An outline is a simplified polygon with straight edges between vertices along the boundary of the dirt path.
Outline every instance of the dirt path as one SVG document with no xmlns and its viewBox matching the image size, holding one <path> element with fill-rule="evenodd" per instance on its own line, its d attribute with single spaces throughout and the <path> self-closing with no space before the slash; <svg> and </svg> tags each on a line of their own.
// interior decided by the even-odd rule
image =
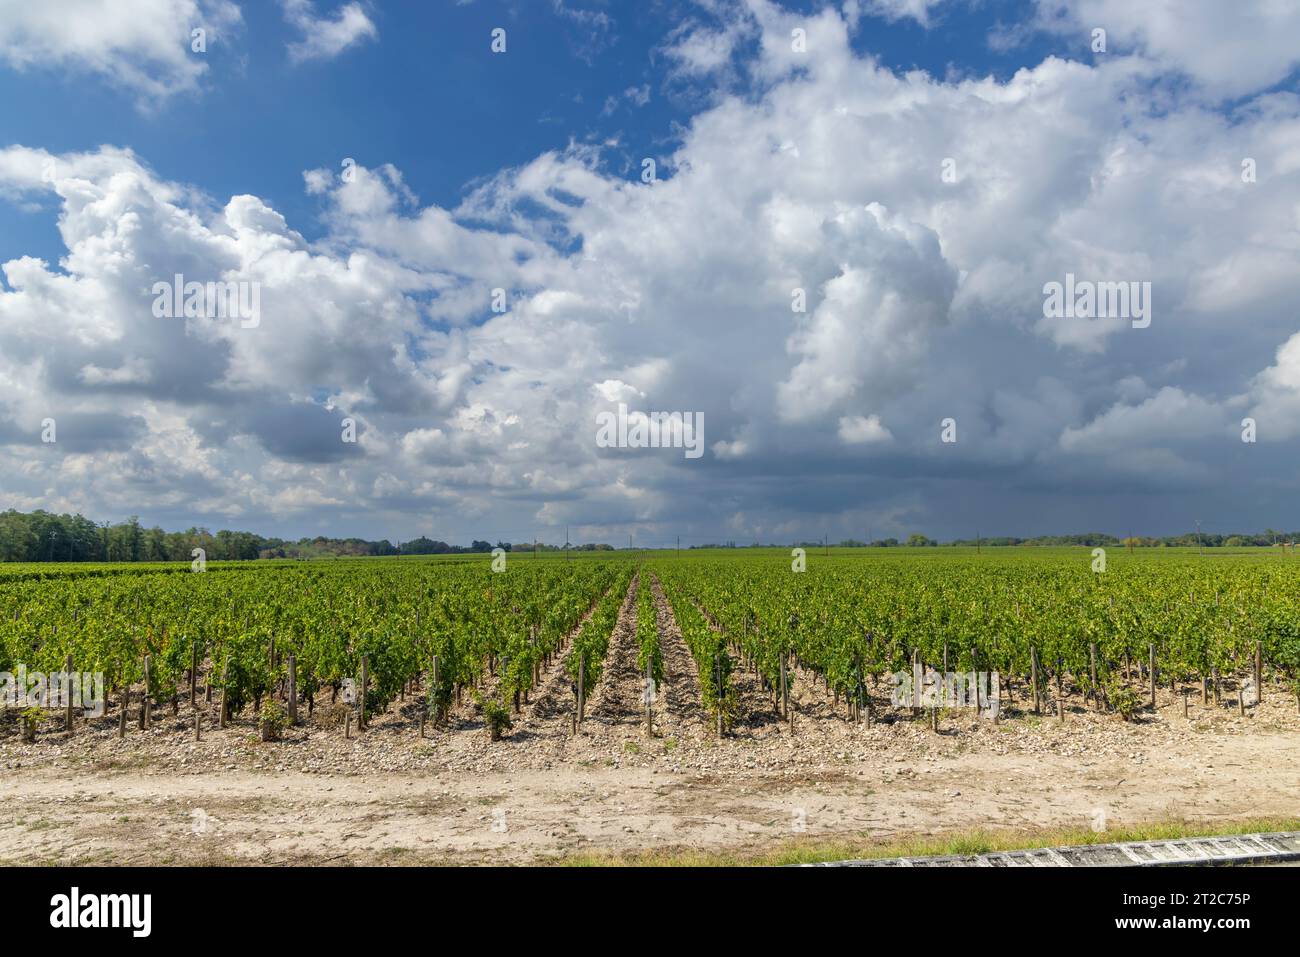
<svg viewBox="0 0 1300 957">
<path fill-rule="evenodd" d="M 391 863 L 528 861 L 576 853 L 685 850 L 746 852 L 808 839 L 850 838 L 869 841 L 980 828 L 1117 827 L 1173 818 L 1212 823 L 1300 814 L 1300 764 L 1294 735 L 1254 735 L 1165 752 L 1139 762 L 1119 757 L 1091 760 L 1055 755 L 966 755 L 918 764 L 877 758 L 798 775 L 751 770 L 724 774 L 675 773 L 666 769 L 589 767 L 445 777 L 394 774 L 372 777 L 326 778 L 298 773 L 209 772 L 179 776 L 134 771 L 81 776 L 49 768 L 5 776 L 0 789 L 0 863 Z"/>
<path fill-rule="evenodd" d="M 568 668 L 574 639 L 590 622 L 603 596 L 595 601 L 567 637 L 559 653 L 554 656 L 550 666 L 542 675 L 539 686 L 530 703 L 523 708 L 524 716 L 517 724 L 518 734 L 562 746 L 570 737 L 573 719 L 577 710 L 576 687 Z"/>
<path fill-rule="evenodd" d="M 636 598 L 642 583 L 639 571 L 633 578 L 618 615 L 598 684 L 587 709 L 586 721 L 608 726 L 639 722 L 643 713 L 642 696 L 644 680 L 637 663 L 638 649 L 636 634 Z"/>
<path fill-rule="evenodd" d="M 709 718 L 702 705 L 697 664 L 690 652 L 657 578 L 652 575 L 650 585 L 655 602 L 661 652 L 663 657 L 664 680 L 658 694 L 655 710 L 655 729 L 661 736 L 679 740 L 686 738 L 699 741 L 709 733 Z"/>
</svg>

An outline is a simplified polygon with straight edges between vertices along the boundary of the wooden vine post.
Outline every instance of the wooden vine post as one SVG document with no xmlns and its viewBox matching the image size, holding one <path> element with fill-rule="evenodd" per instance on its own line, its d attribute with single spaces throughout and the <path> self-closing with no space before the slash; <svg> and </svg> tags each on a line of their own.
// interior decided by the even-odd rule
<svg viewBox="0 0 1300 957">
<path fill-rule="evenodd" d="M 288 703 L 289 719 L 291 726 L 296 725 L 298 721 L 297 674 L 296 663 L 296 655 L 291 654 L 288 658 Z"/>
<path fill-rule="evenodd" d="M 196 708 L 197 690 L 197 682 L 199 667 L 199 640 L 196 636 L 192 649 L 190 674 L 189 679 L 189 689 L 190 705 L 192 709 Z"/>
<path fill-rule="evenodd" d="M 791 705 L 790 698 L 790 679 L 789 669 L 787 666 L 783 692 L 785 701 L 786 713 L 791 732 L 794 732 L 795 722 L 795 708 Z"/>
<path fill-rule="evenodd" d="M 1153 711 L 1156 710 L 1156 691 L 1157 687 L 1156 666 L 1156 654 L 1154 642 L 1149 647 L 1149 667 L 1150 693 L 1150 705 Z"/>
<path fill-rule="evenodd" d="M 536 687 L 540 686 L 541 674 L 540 676 L 541 661 L 538 651 L 538 639 L 536 625 L 530 626 L 530 640 L 532 651 L 532 686 Z M 527 700 L 527 689 L 525 689 L 525 700 Z"/>
<path fill-rule="evenodd" d="M 1031 647 L 1030 651 L 1031 663 L 1031 678 L 1033 699 L 1034 703 L 1033 707 L 1035 714 L 1040 713 L 1040 698 L 1037 651 L 1035 647 Z"/>
<path fill-rule="evenodd" d="M 1256 706 L 1262 703 L 1263 694 L 1262 671 L 1262 660 L 1261 643 L 1256 640 L 1254 652 L 1254 677 L 1256 692 Z"/>
<path fill-rule="evenodd" d="M 647 658 L 645 674 L 645 688 L 643 697 L 645 702 L 645 731 L 648 736 L 652 736 L 652 705 L 653 695 L 652 656 Z"/>
<path fill-rule="evenodd" d="M 423 695 L 423 702 L 418 708 L 418 735 L 422 741 L 425 737 L 426 725 L 430 707 L 429 699 L 432 692 L 432 688 Z M 423 673 L 414 680 L 417 685 L 422 681 Z"/>
<path fill-rule="evenodd" d="M 222 677 L 221 698 L 219 716 L 219 727 L 224 730 L 227 726 L 229 718 L 228 695 L 229 695 L 228 684 L 229 656 L 228 656 L 223 664 Z"/>
<path fill-rule="evenodd" d="M 577 709 L 576 721 L 580 725 L 585 717 L 586 690 L 585 686 L 586 676 L 586 657 L 585 650 L 579 652 L 578 688 Z"/>
<path fill-rule="evenodd" d="M 142 700 L 141 723 L 142 729 L 147 732 L 150 728 L 151 715 L 150 711 L 151 695 L 151 656 L 147 655 L 144 658 L 144 691 Z"/>
<path fill-rule="evenodd" d="M 783 652 L 780 658 L 780 669 L 779 682 L 780 686 L 778 690 L 780 703 L 780 712 L 781 716 L 788 716 L 788 691 L 786 655 Z"/>
<path fill-rule="evenodd" d="M 361 663 L 361 682 L 359 706 L 358 719 L 358 731 L 364 731 L 366 727 L 366 704 L 368 685 L 368 656 L 362 656 Z"/>
<path fill-rule="evenodd" d="M 65 718 L 67 731 L 70 737 L 73 730 L 73 696 L 72 691 L 73 669 L 73 657 L 70 653 L 66 658 L 64 681 L 64 692 L 66 699 L 66 713 Z"/>
<path fill-rule="evenodd" d="M 444 719 L 442 711 L 440 669 L 440 660 L 438 655 L 432 657 L 431 693 L 437 697 L 427 702 L 428 709 L 436 726 L 442 723 Z M 437 711 L 433 710 L 436 706 Z"/>
<path fill-rule="evenodd" d="M 715 653 L 715 691 L 716 721 L 718 738 L 722 738 L 724 733 L 723 712 L 722 671 L 721 656 Z"/>
<path fill-rule="evenodd" d="M 780 679 L 781 684 L 780 693 L 782 702 L 783 712 L 793 731 L 794 721 L 793 710 L 790 705 L 789 694 L 789 676 L 788 659 L 791 653 L 787 650 L 782 652 Z M 792 638 L 799 625 L 799 618 L 796 612 L 790 616 L 788 623 Z"/>
<path fill-rule="evenodd" d="M 1097 651 L 1097 647 L 1096 643 L 1090 643 L 1089 647 L 1090 657 L 1090 667 L 1091 691 L 1095 710 L 1100 710 L 1101 705 L 1100 690 L 1098 684 Z"/>
</svg>

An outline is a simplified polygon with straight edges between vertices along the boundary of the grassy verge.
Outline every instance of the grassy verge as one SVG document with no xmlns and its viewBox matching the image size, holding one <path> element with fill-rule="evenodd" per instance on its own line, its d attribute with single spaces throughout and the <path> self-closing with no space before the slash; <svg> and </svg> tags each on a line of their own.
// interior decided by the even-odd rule
<svg viewBox="0 0 1300 957">
<path fill-rule="evenodd" d="M 1205 824 L 1177 821 L 1164 821 L 1096 833 L 1090 829 L 1010 830 L 957 832 L 901 841 L 878 841 L 842 839 L 830 841 L 815 839 L 793 840 L 775 848 L 711 852 L 668 850 L 639 852 L 630 854 L 584 854 L 555 859 L 549 863 L 566 866 L 778 866 L 843 860 L 978 854 L 999 851 L 1137 841 L 1166 840 L 1250 833 L 1300 830 L 1300 818 L 1276 818 Z"/>
</svg>

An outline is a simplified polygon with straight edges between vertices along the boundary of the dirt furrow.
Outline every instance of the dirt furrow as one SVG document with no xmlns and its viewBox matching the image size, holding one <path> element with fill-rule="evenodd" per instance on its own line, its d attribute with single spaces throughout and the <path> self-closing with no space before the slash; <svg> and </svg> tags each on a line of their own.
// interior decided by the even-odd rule
<svg viewBox="0 0 1300 957">
<path fill-rule="evenodd" d="M 698 667 L 687 646 L 658 579 L 652 574 L 650 584 L 655 603 L 661 653 L 663 658 L 664 679 L 657 693 L 655 712 L 655 728 L 664 736 L 680 737 L 684 732 L 700 738 L 710 725 L 701 701 Z"/>
<path fill-rule="evenodd" d="M 555 655 L 550 666 L 541 676 L 539 685 L 529 695 L 530 700 L 523 703 L 520 714 L 513 717 L 520 738 L 563 738 L 567 736 L 576 702 L 566 667 L 573 639 L 590 620 L 599 602 L 599 598 L 591 604 L 579 623 L 568 633 L 564 650 Z M 453 703 L 450 716 L 450 727 L 455 730 L 478 730 L 483 727 L 481 711 L 474 694 L 475 689 L 466 689 L 459 704 Z M 478 692 L 488 698 L 493 697 L 501 680 L 500 674 L 485 670 L 481 677 Z"/>
<path fill-rule="evenodd" d="M 731 728 L 731 734 L 743 734 L 748 731 L 780 724 L 781 719 L 776 707 L 775 696 L 771 690 L 764 688 L 761 677 L 754 668 L 748 666 L 741 660 L 736 659 L 729 683 L 737 695 L 736 721 Z M 722 629 L 711 613 L 696 601 L 695 605 L 714 631 L 721 633 Z"/>
<path fill-rule="evenodd" d="M 589 608 L 578 625 L 569 633 L 564 649 L 555 656 L 550 667 L 543 676 L 538 690 L 526 712 L 521 727 L 532 737 L 565 739 L 571 734 L 572 720 L 576 710 L 576 685 L 567 668 L 573 649 L 573 639 L 587 627 L 599 604 L 604 598 L 603 593 Z"/>
<path fill-rule="evenodd" d="M 592 697 L 585 719 L 611 725 L 638 721 L 643 713 L 642 697 L 643 680 L 637 664 L 638 648 L 636 637 L 636 598 L 641 585 L 639 572 L 632 580 L 617 619 L 599 682 Z"/>
</svg>

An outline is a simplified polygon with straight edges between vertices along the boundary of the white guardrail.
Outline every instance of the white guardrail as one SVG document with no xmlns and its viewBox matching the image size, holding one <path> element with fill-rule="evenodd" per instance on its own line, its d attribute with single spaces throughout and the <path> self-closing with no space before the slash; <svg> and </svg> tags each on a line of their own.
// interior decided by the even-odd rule
<svg viewBox="0 0 1300 957">
<path fill-rule="evenodd" d="M 1190 865 L 1197 866 L 1221 866 L 1280 863 L 1300 860 L 1300 832 L 1281 832 L 1212 837 L 1071 846 L 1013 851 L 990 852 L 983 854 L 837 861 L 802 866 L 901 867 L 1059 867 L 1126 866 L 1142 867 Z"/>
</svg>

